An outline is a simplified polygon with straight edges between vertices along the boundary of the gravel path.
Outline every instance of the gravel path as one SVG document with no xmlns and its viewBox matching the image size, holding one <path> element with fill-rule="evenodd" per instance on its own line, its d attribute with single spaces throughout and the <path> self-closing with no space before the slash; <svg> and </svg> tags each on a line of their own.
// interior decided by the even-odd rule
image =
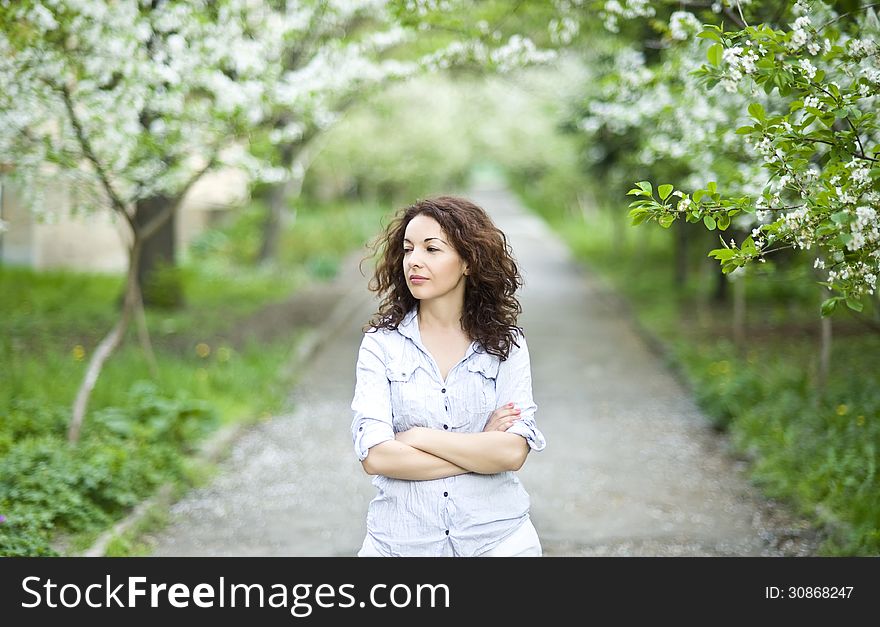
<svg viewBox="0 0 880 627">
<path fill-rule="evenodd" d="M 532 499 L 532 517 L 548 556 L 706 556 L 809 555 L 815 550 L 813 534 L 778 507 L 761 499 L 745 478 L 743 465 L 728 455 L 726 440 L 714 432 L 679 382 L 644 342 L 613 296 L 575 261 L 556 235 L 503 188 L 473 188 L 468 195 L 488 210 L 510 239 L 526 283 L 520 298 L 524 312 L 519 321 L 529 339 L 538 422 L 548 441 L 546 450 L 531 456 L 519 474 Z M 340 279 L 346 287 L 347 316 L 317 352 L 293 393 L 296 411 L 258 425 L 237 441 L 214 482 L 193 492 L 173 507 L 170 524 L 152 537 L 155 556 L 353 556 L 364 537 L 366 507 L 375 492 L 354 455 L 348 432 L 356 355 L 364 325 L 376 305 L 357 269 L 349 266 Z"/>
</svg>

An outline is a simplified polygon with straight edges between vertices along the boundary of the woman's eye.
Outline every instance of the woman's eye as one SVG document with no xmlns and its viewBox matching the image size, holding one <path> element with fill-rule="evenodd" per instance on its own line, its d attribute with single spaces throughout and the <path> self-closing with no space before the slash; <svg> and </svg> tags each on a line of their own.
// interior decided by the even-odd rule
<svg viewBox="0 0 880 627">
<path fill-rule="evenodd" d="M 430 247 L 427 250 L 430 252 L 437 251 L 438 249 Z"/>
</svg>

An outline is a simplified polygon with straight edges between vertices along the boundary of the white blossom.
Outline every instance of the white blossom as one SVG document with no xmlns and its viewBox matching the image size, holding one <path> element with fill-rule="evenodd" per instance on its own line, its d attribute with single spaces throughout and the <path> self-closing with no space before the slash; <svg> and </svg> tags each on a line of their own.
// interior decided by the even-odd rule
<svg viewBox="0 0 880 627">
<path fill-rule="evenodd" d="M 670 17 L 669 23 L 670 37 L 675 40 L 682 41 L 691 37 L 702 30 L 702 25 L 699 19 L 690 11 L 674 11 Z"/>
<path fill-rule="evenodd" d="M 815 77 L 817 70 L 808 59 L 801 59 L 799 63 L 800 68 L 804 71 L 804 73 L 809 79 L 813 79 Z"/>
</svg>

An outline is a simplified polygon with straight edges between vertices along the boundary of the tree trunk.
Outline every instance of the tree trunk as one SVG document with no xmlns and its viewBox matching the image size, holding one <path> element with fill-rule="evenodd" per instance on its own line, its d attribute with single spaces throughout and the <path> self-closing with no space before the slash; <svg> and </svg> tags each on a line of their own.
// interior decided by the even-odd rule
<svg viewBox="0 0 880 627">
<path fill-rule="evenodd" d="M 688 232 L 687 225 L 684 221 L 675 220 L 673 228 L 675 231 L 675 255 L 674 278 L 675 285 L 679 290 L 683 290 L 687 281 L 688 271 Z"/>
<path fill-rule="evenodd" d="M 820 335 L 819 358 L 816 387 L 819 393 L 816 397 L 816 402 L 818 402 L 825 388 L 831 368 L 832 340 L 832 321 L 831 317 L 820 317 Z M 811 271 L 817 281 L 824 280 L 818 269 L 815 269 L 815 263 Z M 825 287 L 820 287 L 820 302 L 826 297 L 827 293 Z"/>
<path fill-rule="evenodd" d="M 712 262 L 716 269 L 715 278 L 716 279 L 715 288 L 713 295 L 713 301 L 718 305 L 726 303 L 728 299 L 729 285 L 728 275 L 724 274 L 721 269 L 721 265 L 714 260 Z"/>
<path fill-rule="evenodd" d="M 6 190 L 7 184 L 3 174 L 3 166 L 0 162 L 0 266 L 3 265 L 4 232 L 3 223 L 5 212 L 5 203 L 7 194 Z"/>
<path fill-rule="evenodd" d="M 744 270 L 741 270 L 741 274 L 734 279 L 734 284 L 733 288 L 734 294 L 733 325 L 733 337 L 738 351 L 742 353 L 745 349 L 746 333 L 745 335 L 746 312 L 746 284 L 747 276 Z"/>
<path fill-rule="evenodd" d="M 263 222 L 260 248 L 257 257 L 257 262 L 261 265 L 270 264 L 276 262 L 282 219 L 282 214 L 285 209 L 286 186 L 283 182 L 270 187 L 267 197 L 267 205 L 265 218 Z"/>
<path fill-rule="evenodd" d="M 270 187 L 267 197 L 267 212 L 263 223 L 261 244 L 257 259 L 258 263 L 262 265 L 276 261 L 283 213 L 286 207 L 288 181 L 284 181 Z M 294 144 L 286 144 L 280 148 L 280 165 L 288 171 L 291 167 L 294 154 Z"/>
<path fill-rule="evenodd" d="M 137 261 L 141 248 L 141 242 L 137 238 L 130 252 L 129 267 L 120 318 L 117 323 L 97 347 L 89 362 L 84 380 L 81 384 L 74 403 L 71 421 L 68 430 L 68 441 L 73 444 L 78 442 L 84 417 L 89 399 L 104 364 L 120 343 L 125 334 L 139 298 L 139 286 L 137 278 Z"/>
<path fill-rule="evenodd" d="M 627 214 L 621 212 L 608 210 L 612 224 L 614 241 L 621 251 L 629 251 L 629 243 L 628 239 L 629 227 L 627 223 L 629 219 Z M 650 225 L 643 225 L 643 230 L 647 231 Z"/>
<path fill-rule="evenodd" d="M 820 356 L 817 387 L 820 393 L 824 391 L 830 371 L 831 363 L 832 339 L 832 321 L 830 317 L 822 317 L 820 321 L 821 332 Z"/>
<path fill-rule="evenodd" d="M 287 209 L 290 200 L 298 198 L 302 191 L 305 176 L 313 160 L 321 148 L 319 144 L 321 136 L 313 132 L 306 135 L 302 142 L 282 146 L 281 158 L 282 164 L 291 174 L 287 180 L 271 187 L 268 196 L 269 205 L 262 232 L 262 240 L 257 260 L 261 265 L 274 262 L 277 258 L 277 253 L 284 213 Z"/>
<path fill-rule="evenodd" d="M 138 273 L 137 278 L 139 290 L 145 307 L 177 308 L 183 305 L 183 292 L 179 277 L 174 272 L 176 265 L 176 215 L 172 215 L 153 236 L 142 242 L 140 256 L 137 260 Z M 179 200 L 163 195 L 159 195 L 137 201 L 134 222 L 138 228 L 143 227 L 170 204 Z"/>
<path fill-rule="evenodd" d="M 137 321 L 138 334 L 142 349 L 151 375 L 154 379 L 158 380 L 160 373 L 157 361 L 152 347 L 146 318 L 144 304 L 138 292 L 134 314 Z"/>
<path fill-rule="evenodd" d="M 113 329 L 101 342 L 90 360 L 85 377 L 78 390 L 68 431 L 68 439 L 72 444 L 78 441 L 84 416 L 90 396 L 104 363 L 121 342 L 133 314 L 140 318 L 140 338 L 155 374 L 155 361 L 149 341 L 143 309 L 144 304 L 140 288 L 140 261 L 144 258 L 143 247 L 148 242 L 173 220 L 190 188 L 210 169 L 216 164 L 217 154 L 216 150 L 206 161 L 205 166 L 195 173 L 183 187 L 178 195 L 172 199 L 164 197 L 160 203 L 158 198 L 136 204 L 135 208 L 140 218 L 130 216 L 124 204 L 105 178 L 105 187 L 113 202 L 113 208 L 125 217 L 132 230 L 132 241 L 129 250 L 128 269 L 120 319 Z M 173 228 L 172 227 L 171 249 L 173 253 Z M 148 209 L 153 217 L 147 217 Z M 145 212 L 138 211 L 143 207 Z"/>
</svg>

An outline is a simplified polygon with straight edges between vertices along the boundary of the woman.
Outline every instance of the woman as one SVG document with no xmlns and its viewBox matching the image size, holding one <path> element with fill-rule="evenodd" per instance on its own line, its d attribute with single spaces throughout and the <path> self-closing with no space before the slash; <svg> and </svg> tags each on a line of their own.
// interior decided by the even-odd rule
<svg viewBox="0 0 880 627">
<path fill-rule="evenodd" d="M 522 281 L 505 237 L 481 208 L 463 198 L 445 196 L 417 202 L 398 215 L 374 244 L 384 248 L 369 289 L 386 295 L 364 335 L 358 357 L 351 429 L 356 454 L 378 490 L 367 511 L 367 534 L 358 556 L 541 556 L 541 544 L 529 516 L 529 498 L 516 475 L 531 450 L 543 450 L 546 440 L 535 425 L 529 355 L 522 329 L 514 325 L 521 308 L 514 295 Z"/>
</svg>

